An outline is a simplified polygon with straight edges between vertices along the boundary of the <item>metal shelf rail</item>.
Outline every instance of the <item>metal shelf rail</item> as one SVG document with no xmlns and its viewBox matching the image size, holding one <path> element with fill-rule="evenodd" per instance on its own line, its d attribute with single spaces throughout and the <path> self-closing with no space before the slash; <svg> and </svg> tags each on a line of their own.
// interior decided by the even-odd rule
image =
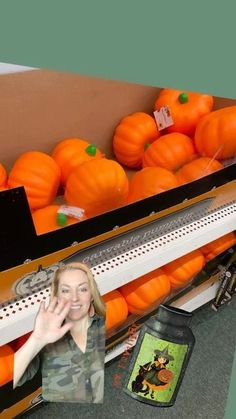
<svg viewBox="0 0 236 419">
<path fill-rule="evenodd" d="M 103 295 L 133 280 L 186 254 L 236 229 L 236 201 L 206 216 L 183 227 L 178 228 L 164 235 L 142 245 L 136 247 L 92 268 L 93 273 L 98 285 L 101 294 Z M 9 304 L 3 304 L 0 310 L 0 345 L 7 343 L 33 330 L 35 317 L 38 311 L 41 300 L 49 301 L 50 288 L 46 288 L 31 295 Z M 214 298 L 216 288 L 212 287 L 210 289 L 191 299 L 186 306 L 188 311 L 194 310 Z M 120 348 L 113 351 L 113 357 L 117 356 L 116 352 L 122 353 L 125 343 Z"/>
</svg>

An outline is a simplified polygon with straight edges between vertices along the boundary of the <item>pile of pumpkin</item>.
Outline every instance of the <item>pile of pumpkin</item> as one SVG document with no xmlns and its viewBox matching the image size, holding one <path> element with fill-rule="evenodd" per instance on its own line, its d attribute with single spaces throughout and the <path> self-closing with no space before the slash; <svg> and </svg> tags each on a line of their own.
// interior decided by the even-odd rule
<svg viewBox="0 0 236 419">
<path fill-rule="evenodd" d="M 89 141 L 78 138 L 69 138 L 59 141 L 49 154 L 39 151 L 28 151 L 19 156 L 7 176 L 4 166 L 0 165 L 0 189 L 24 186 L 33 217 L 37 233 L 42 234 L 111 210 L 162 192 L 202 177 L 223 168 L 222 161 L 236 156 L 236 105 L 213 111 L 213 97 L 209 95 L 162 88 L 152 110 L 159 110 L 167 106 L 173 119 L 173 125 L 160 130 L 153 115 L 143 112 L 136 112 L 123 118 L 115 128 L 112 142 L 115 159 L 106 158 L 105 154 Z M 65 205 L 77 207 L 81 209 L 77 214 L 63 211 L 55 198 L 62 192 Z M 124 167 L 135 170 L 130 181 Z"/>
<path fill-rule="evenodd" d="M 113 138 L 113 150 L 116 160 L 106 158 L 103 152 L 88 141 L 78 138 L 69 138 L 58 142 L 50 154 L 39 151 L 29 151 L 18 157 L 8 175 L 0 162 L 0 191 L 20 186 L 24 187 L 38 235 L 45 233 L 145 198 L 200 178 L 223 168 L 222 161 L 236 156 L 236 105 L 213 111 L 213 97 L 209 95 L 180 91 L 172 89 L 162 89 L 154 105 L 154 111 L 168 106 L 174 124 L 160 131 L 153 116 L 144 112 L 137 112 L 124 117 L 116 127 Z M 106 331 L 124 322 L 129 313 L 141 314 L 154 305 L 157 306 L 167 299 L 173 290 L 184 288 L 203 267 L 206 262 L 236 243 L 235 233 L 230 233 L 210 243 L 107 294 L 103 297 L 106 304 Z M 29 338 L 28 334 L 13 342 L 0 347 L 0 386 L 12 380 L 14 352 Z M 60 212 L 60 205 L 54 203 L 60 190 L 63 190 L 65 204 L 81 208 L 76 217 Z M 137 170 L 129 180 L 123 167 Z"/>
<path fill-rule="evenodd" d="M 119 288 L 108 293 L 103 296 L 106 306 L 106 328 L 107 332 L 121 325 L 127 318 L 129 314 L 136 314 L 141 315 L 152 308 L 156 308 L 162 303 L 169 298 L 172 292 L 185 287 L 189 284 L 196 274 L 202 270 L 206 262 L 212 259 L 232 246 L 236 243 L 236 237 L 234 233 L 230 233 L 214 241 L 155 270 L 134 280 Z M 5 385 L 13 379 L 13 374 L 14 354 L 26 341 L 31 333 L 27 334 L 7 344 L 0 346 L 0 386 Z"/>
<path fill-rule="evenodd" d="M 162 303 L 169 299 L 172 294 L 179 290 L 183 289 L 190 284 L 193 279 L 203 268 L 205 264 L 236 244 L 236 236 L 234 232 L 231 232 L 161 267 L 126 284 L 121 287 L 106 294 L 103 297 L 106 304 L 106 327 L 107 331 L 120 325 L 126 320 L 129 314 L 135 314 L 140 315 L 153 309 L 158 307 Z"/>
</svg>

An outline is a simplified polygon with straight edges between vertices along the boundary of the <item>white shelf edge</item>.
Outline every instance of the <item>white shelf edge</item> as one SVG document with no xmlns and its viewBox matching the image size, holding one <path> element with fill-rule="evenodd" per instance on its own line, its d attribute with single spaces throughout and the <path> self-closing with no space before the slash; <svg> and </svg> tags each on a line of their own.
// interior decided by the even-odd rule
<svg viewBox="0 0 236 419">
<path fill-rule="evenodd" d="M 2 75 L 14 73 L 24 72 L 34 70 L 38 70 L 38 68 L 31 67 L 15 64 L 8 63 L 4 63 L 0 62 L 0 75 Z"/>
<path fill-rule="evenodd" d="M 97 275 L 95 270 L 94 275 L 97 282 L 100 293 L 103 295 L 133 280 L 178 258 L 197 249 L 214 240 L 236 229 L 236 212 L 235 212 L 225 218 L 224 220 L 220 219 L 201 228 L 196 229 L 196 231 L 192 232 L 170 242 L 151 252 L 151 251 L 132 260 L 111 270 L 104 272 L 102 276 Z M 193 224 L 198 224 L 198 221 L 185 226 L 185 231 L 190 230 Z M 171 236 L 181 229 L 174 231 L 163 237 Z M 199 224 L 205 220 L 209 219 L 209 216 L 199 220 Z M 135 249 L 137 253 L 140 248 L 142 252 L 143 246 L 141 246 Z M 236 211 L 236 207 L 235 204 L 227 208 L 232 207 Z M 216 212 L 216 217 L 218 212 Z"/>
<path fill-rule="evenodd" d="M 123 263 L 98 275 L 96 273 L 98 267 L 102 268 L 103 264 L 92 269 L 100 291 L 102 295 L 127 283 L 159 267 L 163 266 L 167 263 L 208 243 L 236 229 L 236 203 L 227 207 L 229 211 L 231 207 L 235 212 L 227 214 L 227 216 L 217 219 L 217 211 L 216 214 L 216 220 L 203 227 L 199 228 L 187 234 L 186 232 L 191 229 L 191 225 L 199 226 L 211 216 L 204 217 L 200 220 L 183 227 L 186 234 L 177 239 L 170 240 L 170 242 L 152 251 L 147 252 L 130 261 Z M 38 292 L 38 297 L 32 294 L 34 301 L 33 303 L 29 301 L 27 308 L 24 308 L 19 311 L 18 302 L 12 303 L 13 309 L 18 312 L 6 318 L 4 308 L 0 308 L 0 314 L 3 318 L 0 322 L 0 345 L 7 343 L 33 330 L 35 318 L 39 308 L 39 302 L 36 300 L 41 300 L 42 296 Z M 181 228 L 162 237 L 162 238 L 174 236 Z M 147 247 L 147 244 L 132 250 L 137 252 Z M 45 289 L 43 293 L 45 299 L 48 299 L 49 289 Z M 116 261 L 120 260 L 121 254 Z M 26 300 L 32 297 L 25 297 Z"/>
</svg>

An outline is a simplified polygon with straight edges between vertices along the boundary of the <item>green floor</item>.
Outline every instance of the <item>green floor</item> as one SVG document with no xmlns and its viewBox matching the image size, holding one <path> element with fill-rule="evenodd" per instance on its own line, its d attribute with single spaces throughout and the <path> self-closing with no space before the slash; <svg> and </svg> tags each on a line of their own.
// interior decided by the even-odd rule
<svg viewBox="0 0 236 419">
<path fill-rule="evenodd" d="M 151 418 L 185 419 L 223 419 L 234 355 L 236 340 L 235 314 L 236 310 L 236 295 L 230 305 L 222 307 L 216 314 L 209 305 L 194 313 L 192 327 L 196 340 L 195 347 L 174 406 L 167 408 L 159 408 L 144 404 L 134 400 L 115 387 L 113 383 L 115 374 L 118 370 L 116 361 L 106 367 L 105 394 L 103 405 L 89 405 L 54 403 L 46 403 L 21 416 L 21 418 L 68 418 L 78 418 L 85 419 L 89 418 L 102 419 L 130 418 L 141 419 Z"/>
</svg>

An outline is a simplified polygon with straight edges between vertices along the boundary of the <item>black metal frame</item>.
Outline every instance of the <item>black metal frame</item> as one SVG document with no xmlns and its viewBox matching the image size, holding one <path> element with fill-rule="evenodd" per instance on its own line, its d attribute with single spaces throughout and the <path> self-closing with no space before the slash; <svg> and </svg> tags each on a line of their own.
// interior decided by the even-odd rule
<svg viewBox="0 0 236 419">
<path fill-rule="evenodd" d="M 210 175 L 195 181 L 178 187 L 162 193 L 125 206 L 97 216 L 59 230 L 37 236 L 25 192 L 23 187 L 16 188 L 0 192 L 0 218 L 1 222 L 0 235 L 0 247 L 1 251 L 0 264 L 0 271 L 6 270 L 23 263 L 28 259 L 33 260 L 47 255 L 71 246 L 73 242 L 82 242 L 113 230 L 117 226 L 121 227 L 148 216 L 153 212 L 159 212 L 173 206 L 181 203 L 187 199 L 189 200 L 236 179 L 236 163 L 226 167 Z"/>
</svg>

